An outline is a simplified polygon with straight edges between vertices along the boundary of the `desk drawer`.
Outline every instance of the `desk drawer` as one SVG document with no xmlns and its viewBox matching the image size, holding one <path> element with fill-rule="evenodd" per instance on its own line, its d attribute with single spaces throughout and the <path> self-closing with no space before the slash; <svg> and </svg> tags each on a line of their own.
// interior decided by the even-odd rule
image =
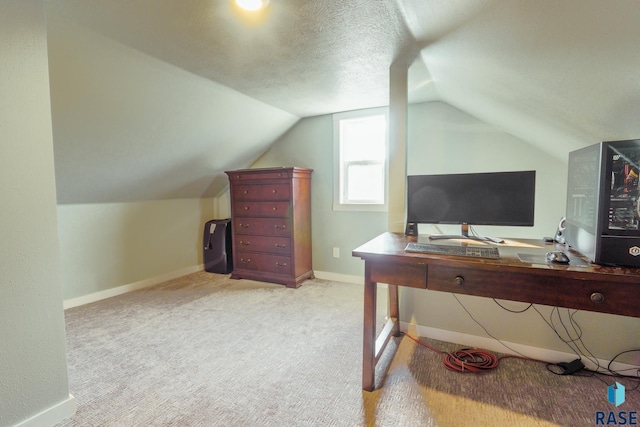
<svg viewBox="0 0 640 427">
<path fill-rule="evenodd" d="M 406 264 L 392 263 L 377 262 L 370 263 L 371 273 L 371 280 L 375 282 L 423 289 L 427 288 L 427 266 L 419 264 Z"/>
<path fill-rule="evenodd" d="M 430 266 L 428 272 L 428 289 L 433 290 L 548 305 L 617 314 L 637 316 L 640 311 L 637 307 L 637 293 L 640 288 L 640 284 L 612 283 L 601 280 L 591 280 L 573 277 L 564 270 L 522 269 L 512 271 L 442 266 Z"/>
</svg>

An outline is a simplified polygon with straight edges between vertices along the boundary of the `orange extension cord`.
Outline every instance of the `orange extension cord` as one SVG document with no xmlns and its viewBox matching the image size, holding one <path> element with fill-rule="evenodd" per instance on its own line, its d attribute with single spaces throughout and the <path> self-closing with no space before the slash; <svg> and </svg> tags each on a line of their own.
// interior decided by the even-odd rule
<svg viewBox="0 0 640 427">
<path fill-rule="evenodd" d="M 548 363 L 548 362 L 516 355 L 506 355 L 499 357 L 486 350 L 478 349 L 464 349 L 452 352 L 445 352 L 437 349 L 405 333 L 403 334 L 418 344 L 431 350 L 443 356 L 443 361 L 445 368 L 455 372 L 468 373 L 478 373 L 483 372 L 497 368 L 501 359 L 514 358 L 542 363 Z"/>
</svg>

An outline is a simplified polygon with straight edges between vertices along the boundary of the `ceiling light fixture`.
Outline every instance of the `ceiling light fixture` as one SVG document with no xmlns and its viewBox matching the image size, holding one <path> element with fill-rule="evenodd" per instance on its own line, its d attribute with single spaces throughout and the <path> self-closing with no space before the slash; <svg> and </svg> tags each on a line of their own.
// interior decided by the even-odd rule
<svg viewBox="0 0 640 427">
<path fill-rule="evenodd" d="M 237 5 L 243 9 L 250 11 L 256 11 L 260 10 L 264 8 L 269 4 L 269 0 L 235 0 Z"/>
</svg>

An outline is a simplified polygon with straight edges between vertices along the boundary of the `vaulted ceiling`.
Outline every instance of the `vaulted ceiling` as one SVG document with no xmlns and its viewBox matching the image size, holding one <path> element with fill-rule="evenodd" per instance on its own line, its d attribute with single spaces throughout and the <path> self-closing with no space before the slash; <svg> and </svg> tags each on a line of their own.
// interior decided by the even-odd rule
<svg viewBox="0 0 640 427">
<path fill-rule="evenodd" d="M 640 37 L 640 3 L 634 0 L 603 1 L 599 0 L 272 0 L 264 14 L 253 17 L 243 14 L 228 0 L 46 0 L 49 25 L 49 59 L 58 198 L 60 203 L 86 203 L 211 196 L 221 188 L 225 168 L 246 167 L 301 118 L 347 110 L 386 105 L 389 97 L 389 66 L 396 60 L 414 61 L 410 69 L 409 102 L 440 100 L 552 153 L 561 143 L 565 151 L 604 140 L 640 137 L 640 77 L 640 59 L 636 45 Z"/>
</svg>

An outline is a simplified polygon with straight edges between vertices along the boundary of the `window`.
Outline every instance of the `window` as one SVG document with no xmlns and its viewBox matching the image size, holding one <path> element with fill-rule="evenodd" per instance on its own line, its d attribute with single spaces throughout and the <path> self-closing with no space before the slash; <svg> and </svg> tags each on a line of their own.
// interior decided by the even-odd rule
<svg viewBox="0 0 640 427">
<path fill-rule="evenodd" d="M 357 210 L 386 211 L 387 163 L 387 110 L 379 108 L 334 114 L 334 161 L 335 165 L 334 186 L 334 210 Z"/>
</svg>

